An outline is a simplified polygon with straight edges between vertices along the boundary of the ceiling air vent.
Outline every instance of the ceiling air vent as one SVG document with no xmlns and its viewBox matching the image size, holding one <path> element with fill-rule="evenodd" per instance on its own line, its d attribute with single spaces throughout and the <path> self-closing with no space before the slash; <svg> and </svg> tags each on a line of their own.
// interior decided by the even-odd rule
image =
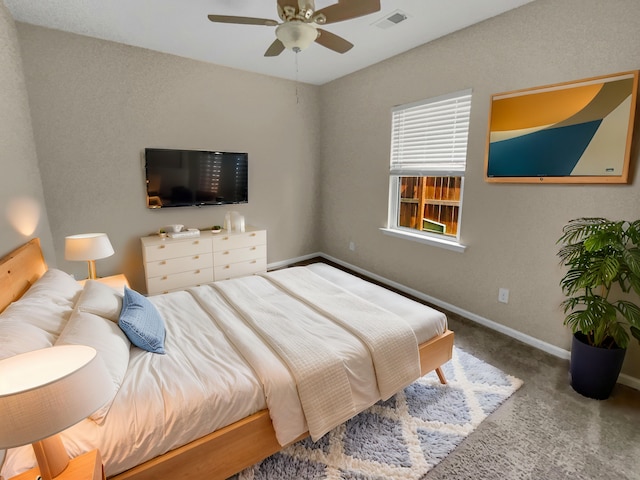
<svg viewBox="0 0 640 480">
<path fill-rule="evenodd" d="M 392 27 L 404 21 L 408 18 L 407 14 L 399 10 L 396 10 L 388 15 L 384 18 L 374 23 L 374 25 L 380 28 L 385 29 Z"/>
</svg>

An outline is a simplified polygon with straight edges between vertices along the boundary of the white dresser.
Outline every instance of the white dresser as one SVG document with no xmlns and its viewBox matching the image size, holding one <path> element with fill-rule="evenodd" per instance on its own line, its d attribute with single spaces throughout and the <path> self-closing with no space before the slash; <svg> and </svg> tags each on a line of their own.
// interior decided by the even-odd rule
<svg viewBox="0 0 640 480">
<path fill-rule="evenodd" d="M 185 238 L 162 238 L 155 236 L 141 237 L 147 292 L 150 295 L 178 290 L 219 280 L 265 272 L 267 264 L 266 231 L 248 227 L 245 232 L 222 232 L 214 234 L 204 230 L 199 237 Z"/>
</svg>

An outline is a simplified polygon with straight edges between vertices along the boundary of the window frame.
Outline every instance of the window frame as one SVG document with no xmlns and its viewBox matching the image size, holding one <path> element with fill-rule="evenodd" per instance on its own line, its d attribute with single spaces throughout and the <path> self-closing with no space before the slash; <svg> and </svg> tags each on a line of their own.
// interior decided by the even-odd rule
<svg viewBox="0 0 640 480">
<path fill-rule="evenodd" d="M 463 252 L 466 247 L 460 243 L 463 200 L 469 127 L 471 111 L 472 89 L 463 90 L 420 101 L 394 107 L 392 111 L 392 121 L 389 180 L 389 195 L 387 227 L 380 229 L 386 234 L 456 251 Z M 405 144 L 398 145 L 395 137 L 398 126 L 394 117 L 395 113 L 450 100 L 459 100 L 468 104 L 465 118 L 466 130 L 464 136 L 464 155 L 458 155 L 452 153 L 448 159 L 446 153 L 442 159 L 412 162 L 397 159 L 397 152 L 402 149 Z M 458 224 L 455 236 L 426 231 L 398 225 L 401 205 L 400 190 L 401 178 L 410 176 L 419 177 L 461 177 L 460 198 L 458 207 Z M 461 147 L 454 133 L 450 145 Z"/>
</svg>

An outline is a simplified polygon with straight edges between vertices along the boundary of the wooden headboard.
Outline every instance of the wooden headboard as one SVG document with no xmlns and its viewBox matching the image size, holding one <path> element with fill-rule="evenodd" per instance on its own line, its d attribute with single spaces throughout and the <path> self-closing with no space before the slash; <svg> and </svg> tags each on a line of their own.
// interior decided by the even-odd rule
<svg viewBox="0 0 640 480">
<path fill-rule="evenodd" d="M 39 238 L 35 238 L 16 249 L 1 259 L 0 260 L 0 312 L 4 310 L 10 303 L 20 298 L 30 287 L 39 278 L 46 272 L 47 266 L 42 253 Z"/>
</svg>

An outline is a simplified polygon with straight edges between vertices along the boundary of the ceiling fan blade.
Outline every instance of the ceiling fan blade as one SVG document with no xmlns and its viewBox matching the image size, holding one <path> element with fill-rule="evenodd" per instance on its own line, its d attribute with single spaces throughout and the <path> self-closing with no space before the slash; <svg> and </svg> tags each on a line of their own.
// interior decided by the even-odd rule
<svg viewBox="0 0 640 480">
<path fill-rule="evenodd" d="M 337 4 L 332 5 L 317 11 L 315 15 L 323 15 L 327 18 L 325 24 L 334 23 L 355 18 L 373 13 L 378 11 L 381 9 L 380 0 L 339 0 Z"/>
<path fill-rule="evenodd" d="M 280 8 L 284 10 L 285 7 L 288 6 L 295 7 L 293 8 L 298 9 L 298 0 L 277 0 L 277 3 Z"/>
<path fill-rule="evenodd" d="M 336 52 L 341 54 L 345 53 L 350 50 L 354 45 L 343 38 L 328 31 L 318 28 L 319 34 L 315 41 L 317 43 L 323 46 Z"/>
<path fill-rule="evenodd" d="M 285 47 L 283 43 L 278 39 L 276 39 L 269 47 L 263 56 L 268 57 L 272 57 L 277 56 L 284 51 Z"/>
<path fill-rule="evenodd" d="M 219 15 L 208 15 L 208 19 L 213 22 L 220 23 L 242 24 L 253 25 L 275 26 L 279 24 L 276 20 L 257 18 L 247 17 L 231 16 Z"/>
<path fill-rule="evenodd" d="M 315 11 L 315 4 L 314 0 L 298 0 L 298 4 L 299 10 L 308 9 Z"/>
</svg>

